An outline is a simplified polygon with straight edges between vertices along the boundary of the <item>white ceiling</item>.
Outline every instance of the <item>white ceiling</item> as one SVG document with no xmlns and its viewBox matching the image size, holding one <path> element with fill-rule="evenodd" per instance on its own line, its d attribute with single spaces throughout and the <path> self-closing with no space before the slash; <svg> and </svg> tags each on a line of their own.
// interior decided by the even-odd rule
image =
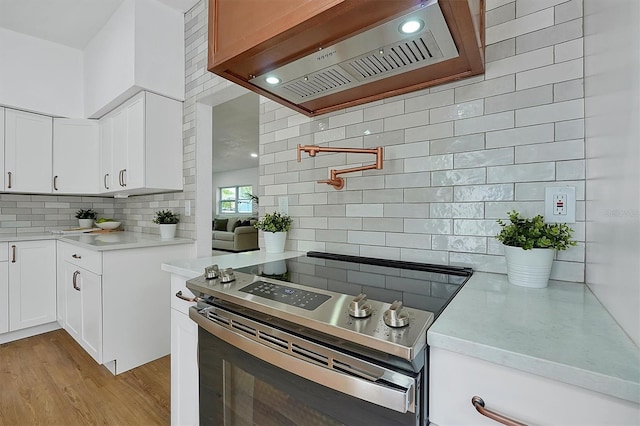
<svg viewBox="0 0 640 426">
<path fill-rule="evenodd" d="M 81 50 L 85 48 L 88 43 L 110 18 L 124 0 L 0 0 L 0 27 Z M 157 0 L 185 13 L 199 0 Z"/>
</svg>

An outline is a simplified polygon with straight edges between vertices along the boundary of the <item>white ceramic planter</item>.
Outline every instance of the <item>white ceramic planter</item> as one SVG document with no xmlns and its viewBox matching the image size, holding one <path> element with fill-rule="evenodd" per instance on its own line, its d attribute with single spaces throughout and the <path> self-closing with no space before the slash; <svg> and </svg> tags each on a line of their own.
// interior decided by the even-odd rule
<svg viewBox="0 0 640 426">
<path fill-rule="evenodd" d="M 177 226 L 177 224 L 159 224 L 160 230 L 160 234 L 162 239 L 170 239 L 175 237 Z"/>
<path fill-rule="evenodd" d="M 529 250 L 525 250 L 519 247 L 505 246 L 504 247 L 507 266 L 507 271 L 508 281 L 512 284 L 519 286 L 534 288 L 543 288 L 547 287 L 555 253 L 554 249 L 548 249 L 536 248 Z"/>
<path fill-rule="evenodd" d="M 92 228 L 94 224 L 94 219 L 78 219 L 80 228 Z"/>
<path fill-rule="evenodd" d="M 265 248 L 267 253 L 282 253 L 284 250 L 287 232 L 264 232 Z"/>
</svg>

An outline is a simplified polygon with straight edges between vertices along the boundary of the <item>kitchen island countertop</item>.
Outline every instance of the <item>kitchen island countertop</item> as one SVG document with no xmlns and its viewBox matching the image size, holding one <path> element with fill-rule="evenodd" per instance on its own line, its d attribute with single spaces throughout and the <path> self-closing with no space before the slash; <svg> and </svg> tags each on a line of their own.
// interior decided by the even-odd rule
<svg viewBox="0 0 640 426">
<path fill-rule="evenodd" d="M 585 284 L 555 281 L 550 281 L 549 287 L 542 289 L 519 287 L 508 283 L 506 275 L 483 273 L 475 273 L 458 294 L 428 330 L 429 345 L 584 388 L 640 404 L 640 351 L 591 292 Z"/>
</svg>

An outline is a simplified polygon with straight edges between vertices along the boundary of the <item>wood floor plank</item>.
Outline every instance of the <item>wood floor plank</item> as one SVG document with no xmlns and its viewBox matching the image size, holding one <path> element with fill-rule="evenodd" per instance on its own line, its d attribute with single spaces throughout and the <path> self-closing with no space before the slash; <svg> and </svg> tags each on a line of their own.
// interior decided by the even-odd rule
<svg viewBox="0 0 640 426">
<path fill-rule="evenodd" d="M 106 368 L 97 364 L 63 329 L 0 345 L 0 425 L 13 426 L 34 425 L 170 425 L 170 358 L 167 356 L 114 377 Z"/>
</svg>

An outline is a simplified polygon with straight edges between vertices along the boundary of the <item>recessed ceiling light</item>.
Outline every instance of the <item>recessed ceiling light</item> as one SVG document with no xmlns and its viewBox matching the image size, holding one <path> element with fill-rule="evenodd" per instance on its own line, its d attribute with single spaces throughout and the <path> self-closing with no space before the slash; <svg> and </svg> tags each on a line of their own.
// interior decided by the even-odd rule
<svg viewBox="0 0 640 426">
<path fill-rule="evenodd" d="M 251 153 L 250 156 L 254 158 L 257 158 L 258 156 L 258 154 L 256 153 Z"/>
<path fill-rule="evenodd" d="M 399 31 L 404 34 L 412 34 L 417 32 L 421 30 L 424 26 L 424 22 L 419 19 L 412 18 L 407 20 L 400 24 Z"/>
<path fill-rule="evenodd" d="M 280 83 L 280 79 L 274 76 L 270 76 L 265 79 L 265 80 L 268 84 L 275 85 L 279 83 Z"/>
</svg>

